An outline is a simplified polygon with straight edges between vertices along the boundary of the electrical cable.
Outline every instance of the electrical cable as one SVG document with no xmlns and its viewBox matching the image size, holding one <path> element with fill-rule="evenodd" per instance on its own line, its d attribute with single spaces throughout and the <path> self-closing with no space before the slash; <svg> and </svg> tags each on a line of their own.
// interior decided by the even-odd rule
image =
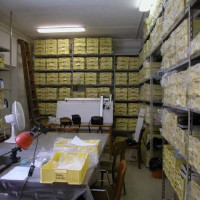
<svg viewBox="0 0 200 200">
<path fill-rule="evenodd" d="M 10 153 L 12 153 L 12 151 L 10 151 L 1 155 L 0 156 L 0 157 L 6 155 Z"/>
<path fill-rule="evenodd" d="M 33 159 L 32 163 L 33 161 L 33 163 L 30 167 L 28 175 L 25 180 L 19 194 L 18 200 L 22 200 L 21 199 L 23 192 L 25 186 L 28 180 L 32 175 L 33 171 L 35 167 L 35 156 L 38 144 L 38 138 L 40 137 L 37 137 L 36 140 L 36 145 L 34 150 Z"/>
</svg>

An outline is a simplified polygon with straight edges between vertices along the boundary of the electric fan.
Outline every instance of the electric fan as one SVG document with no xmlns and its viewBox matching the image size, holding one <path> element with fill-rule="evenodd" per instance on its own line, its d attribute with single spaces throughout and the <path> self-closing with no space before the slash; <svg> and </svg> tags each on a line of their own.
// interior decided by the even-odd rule
<svg viewBox="0 0 200 200">
<path fill-rule="evenodd" d="M 10 123 L 11 125 L 11 137 L 7 140 L 4 142 L 9 143 L 16 143 L 15 140 L 16 135 L 15 130 L 15 126 L 19 131 L 23 131 L 25 128 L 25 119 L 23 109 L 20 103 L 16 101 L 12 104 L 12 114 L 8 115 L 5 116 L 5 119 L 6 123 Z"/>
</svg>

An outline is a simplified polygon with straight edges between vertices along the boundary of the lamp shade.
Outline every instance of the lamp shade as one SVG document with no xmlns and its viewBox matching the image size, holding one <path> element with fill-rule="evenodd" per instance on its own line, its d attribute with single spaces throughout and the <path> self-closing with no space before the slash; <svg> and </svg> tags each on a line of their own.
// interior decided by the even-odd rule
<svg viewBox="0 0 200 200">
<path fill-rule="evenodd" d="M 19 147 L 25 150 L 27 150 L 31 145 L 34 139 L 34 137 L 27 131 L 25 132 L 23 132 L 18 135 L 15 139 L 16 142 Z"/>
</svg>

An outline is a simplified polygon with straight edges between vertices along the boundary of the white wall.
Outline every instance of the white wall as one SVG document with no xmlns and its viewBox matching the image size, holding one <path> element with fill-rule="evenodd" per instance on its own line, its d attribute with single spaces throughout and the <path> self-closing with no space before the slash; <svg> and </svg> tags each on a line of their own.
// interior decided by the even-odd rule
<svg viewBox="0 0 200 200">
<path fill-rule="evenodd" d="M 137 40 L 135 39 L 114 39 L 115 54 L 124 55 L 139 55 L 139 52 L 142 46 L 142 40 L 138 39 Z"/>
<path fill-rule="evenodd" d="M 11 72 L 12 73 L 8 72 L 3 73 L 3 78 L 8 85 L 7 87 L 11 88 L 11 96 L 9 104 L 11 105 L 14 101 L 18 101 L 21 103 L 24 110 L 26 122 L 26 128 L 28 128 L 29 122 L 28 113 L 28 109 L 26 96 L 24 80 L 23 71 L 22 61 L 21 57 L 21 53 L 19 45 L 17 43 L 18 38 L 23 39 L 21 36 L 17 36 L 16 34 L 12 34 L 14 35 L 12 41 L 12 65 L 13 67 Z M 0 46 L 6 48 L 10 49 L 10 37 L 9 30 L 6 29 L 1 27 L 0 30 Z M 4 54 L 5 64 L 11 65 L 10 64 L 10 53 L 1 53 Z M 1 78 L 1 73 L 0 76 Z"/>
</svg>

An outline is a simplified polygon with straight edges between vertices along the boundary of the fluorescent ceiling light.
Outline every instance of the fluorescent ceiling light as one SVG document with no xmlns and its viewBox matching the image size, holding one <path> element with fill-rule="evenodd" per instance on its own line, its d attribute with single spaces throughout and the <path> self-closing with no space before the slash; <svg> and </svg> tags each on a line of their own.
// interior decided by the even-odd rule
<svg viewBox="0 0 200 200">
<path fill-rule="evenodd" d="M 77 32 L 85 32 L 85 28 L 83 27 L 47 27 L 45 28 L 39 28 L 36 30 L 40 33 L 62 33 Z"/>
<path fill-rule="evenodd" d="M 146 12 L 150 10 L 151 2 L 151 0 L 142 0 L 140 1 L 139 10 L 141 12 Z"/>
</svg>

